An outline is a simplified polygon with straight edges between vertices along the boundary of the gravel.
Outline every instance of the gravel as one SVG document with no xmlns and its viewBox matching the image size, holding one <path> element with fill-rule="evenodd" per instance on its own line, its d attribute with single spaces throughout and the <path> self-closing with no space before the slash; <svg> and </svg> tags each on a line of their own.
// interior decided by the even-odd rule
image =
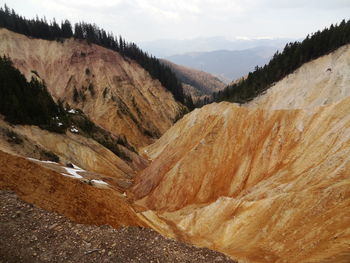
<svg viewBox="0 0 350 263">
<path fill-rule="evenodd" d="M 127 227 L 115 229 L 109 226 L 98 226 L 78 224 L 71 221 L 62 215 L 44 210 L 22 201 L 13 192 L 5 191 L 0 191 L 0 263 L 39 262 L 152 262 L 156 263 L 173 262 L 234 262 L 221 253 L 204 248 L 199 248 L 164 237 L 151 229 L 138 227 Z"/>
</svg>

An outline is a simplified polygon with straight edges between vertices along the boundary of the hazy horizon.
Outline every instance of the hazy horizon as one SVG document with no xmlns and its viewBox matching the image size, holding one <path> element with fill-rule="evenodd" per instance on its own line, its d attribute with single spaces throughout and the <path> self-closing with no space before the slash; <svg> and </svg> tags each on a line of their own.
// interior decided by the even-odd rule
<svg viewBox="0 0 350 263">
<path fill-rule="evenodd" d="M 112 31 L 116 35 L 121 35 L 129 41 L 138 43 L 143 42 L 167 39 L 184 40 L 200 38 L 223 37 L 229 40 L 235 39 L 284 38 L 298 39 L 303 38 L 308 34 L 340 22 L 344 19 L 348 20 L 350 12 L 350 2 L 346 0 L 324 1 L 309 0 L 305 3 L 301 0 L 296 0 L 292 2 L 285 0 L 280 1 L 274 0 L 215 0 L 179 0 L 175 2 L 163 0 L 151 0 L 147 1 L 141 0 L 102 0 L 98 1 L 86 0 L 69 1 L 65 0 L 32 0 L 24 1 L 16 0 L 6 1 L 0 0 L 1 6 L 7 5 L 19 14 L 29 18 L 34 18 L 37 14 L 40 18 L 45 16 L 49 22 L 54 18 L 58 21 L 69 19 L 72 23 L 83 21 L 94 23 L 108 31 Z"/>
</svg>

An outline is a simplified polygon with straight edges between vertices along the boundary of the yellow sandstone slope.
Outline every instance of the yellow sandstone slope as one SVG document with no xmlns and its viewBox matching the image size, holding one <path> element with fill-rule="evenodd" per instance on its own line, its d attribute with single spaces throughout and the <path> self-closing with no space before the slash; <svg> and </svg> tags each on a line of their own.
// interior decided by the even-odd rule
<svg viewBox="0 0 350 263">
<path fill-rule="evenodd" d="M 56 100 L 60 99 L 65 102 L 69 103 L 71 107 L 76 107 L 82 110 L 97 124 L 116 135 L 125 135 L 129 142 L 137 147 L 146 145 L 165 132 L 172 124 L 183 107 L 175 101 L 171 93 L 164 88 L 158 80 L 154 80 L 142 67 L 132 60 L 122 57 L 118 53 L 93 44 L 89 45 L 85 42 L 69 39 L 63 42 L 34 39 L 0 28 L 0 55 L 8 55 L 13 61 L 15 66 L 29 79 L 34 76 L 44 80 L 50 92 Z"/>
<path fill-rule="evenodd" d="M 129 194 L 134 194 L 135 205 L 148 219 L 155 229 L 166 235 L 221 251 L 242 262 L 350 262 L 350 97 L 346 97 L 349 86 L 338 82 L 339 78 L 347 81 L 350 70 L 349 60 L 350 56 L 348 45 L 333 53 L 305 65 L 286 80 L 293 78 L 300 83 L 308 76 L 308 89 L 302 85 L 287 86 L 285 79 L 275 85 L 284 85 L 299 103 L 289 106 L 289 110 L 273 110 L 276 105 L 287 105 L 288 100 L 287 93 L 269 98 L 275 89 L 265 95 L 266 102 L 259 102 L 258 107 L 241 107 L 228 103 L 211 104 L 190 113 L 172 127 L 154 144 L 144 148 L 143 153 L 153 160 L 150 166 L 141 172 Z M 325 85 L 321 85 L 321 79 L 315 76 L 319 69 L 318 63 L 330 58 L 338 59 L 331 72 L 340 78 L 322 77 Z M 322 96 L 328 100 L 326 107 L 319 103 Z M 322 92 L 333 85 L 335 93 Z M 302 91 L 319 95 L 302 96 Z M 308 75 L 300 74 L 308 70 Z"/>
</svg>

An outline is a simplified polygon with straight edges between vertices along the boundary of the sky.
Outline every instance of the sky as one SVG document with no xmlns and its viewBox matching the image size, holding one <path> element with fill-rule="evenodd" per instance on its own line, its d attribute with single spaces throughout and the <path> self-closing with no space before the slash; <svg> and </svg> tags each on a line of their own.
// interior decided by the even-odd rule
<svg viewBox="0 0 350 263">
<path fill-rule="evenodd" d="M 224 36 L 228 39 L 241 38 L 289 38 L 298 39 L 303 38 L 308 34 L 327 27 L 331 24 L 339 23 L 343 19 L 350 20 L 350 0 L 5 0 L 0 0 L 1 7 L 6 4 L 20 14 L 28 18 L 32 18 L 36 16 L 45 17 L 50 21 L 54 16 L 57 22 L 67 18 L 72 22 L 84 21 L 94 23 L 108 31 L 112 31 L 116 35 L 122 35 L 126 40 L 138 43 L 146 41 L 161 39 L 188 39 L 202 37 Z"/>
</svg>

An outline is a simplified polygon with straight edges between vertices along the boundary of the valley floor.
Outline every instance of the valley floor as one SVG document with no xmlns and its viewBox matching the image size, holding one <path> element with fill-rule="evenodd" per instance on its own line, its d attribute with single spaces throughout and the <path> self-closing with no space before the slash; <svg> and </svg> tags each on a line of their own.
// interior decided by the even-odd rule
<svg viewBox="0 0 350 263">
<path fill-rule="evenodd" d="M 234 262 L 222 254 L 203 248 L 197 248 L 190 245 L 165 238 L 150 229 L 138 227 L 129 227 L 114 229 L 109 226 L 97 226 L 78 224 L 71 221 L 62 215 L 44 210 L 22 201 L 13 192 L 5 191 L 0 191 L 0 262 L 82 262 L 208 262 Z"/>
</svg>

